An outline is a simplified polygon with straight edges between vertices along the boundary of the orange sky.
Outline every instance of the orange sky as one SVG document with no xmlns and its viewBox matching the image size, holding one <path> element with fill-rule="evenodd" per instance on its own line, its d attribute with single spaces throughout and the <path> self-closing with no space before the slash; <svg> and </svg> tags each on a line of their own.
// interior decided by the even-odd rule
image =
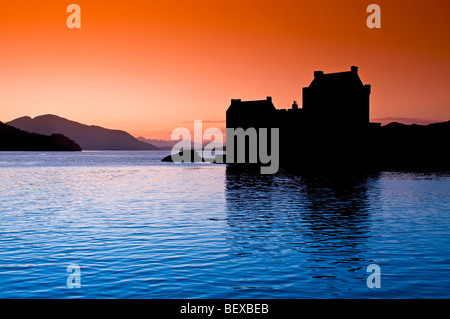
<svg viewBox="0 0 450 319">
<path fill-rule="evenodd" d="M 128 1 L 56 0 L 25 1 L 17 0 L 0 3 L 0 121 L 5 122 L 24 115 L 34 116 L 51 113 L 84 123 L 125 130 L 136 136 L 170 139 L 170 133 L 175 127 L 188 126 L 196 119 L 211 121 L 207 126 L 224 127 L 225 112 L 232 98 L 263 99 L 270 94 L 277 108 L 289 108 L 293 100 L 302 101 L 301 88 L 311 83 L 314 69 L 332 72 L 348 70 L 352 64 L 359 66 L 363 83 L 372 84 L 371 118 L 413 118 L 419 120 L 445 121 L 450 119 L 450 25 L 450 4 L 448 0 L 409 1 L 319 0 L 314 1 L 220 0 Z M 382 28 L 375 30 L 366 27 L 366 7 L 374 2 L 381 6 Z M 66 7 L 72 3 L 81 5 L 82 29 L 68 29 Z"/>
</svg>

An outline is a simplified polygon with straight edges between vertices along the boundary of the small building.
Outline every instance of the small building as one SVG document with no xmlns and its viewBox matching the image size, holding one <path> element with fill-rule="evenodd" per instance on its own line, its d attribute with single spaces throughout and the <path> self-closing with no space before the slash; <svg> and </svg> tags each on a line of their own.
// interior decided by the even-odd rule
<svg viewBox="0 0 450 319">
<path fill-rule="evenodd" d="M 261 128 L 275 127 L 274 119 L 274 115 L 277 111 L 272 102 L 271 96 L 264 100 L 246 101 L 241 101 L 241 99 L 232 99 L 231 104 L 226 113 L 226 121 L 227 127 L 236 128 L 240 127 L 245 129 L 250 127 Z"/>
</svg>

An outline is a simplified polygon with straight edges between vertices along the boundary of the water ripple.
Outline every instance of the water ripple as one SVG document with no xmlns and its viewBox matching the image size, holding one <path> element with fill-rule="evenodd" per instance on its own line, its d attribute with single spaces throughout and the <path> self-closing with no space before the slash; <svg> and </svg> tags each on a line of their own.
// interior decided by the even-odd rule
<svg viewBox="0 0 450 319">
<path fill-rule="evenodd" d="M 262 176 L 247 170 L 207 164 L 183 164 L 161 163 L 164 152 L 85 152 L 73 154 L 57 153 L 0 153 L 0 298 L 366 298 L 450 298 L 450 176 L 425 173 L 385 173 L 343 179 L 303 176 L 285 172 L 272 176 Z M 369 290 L 366 285 L 366 267 L 373 263 L 380 265 L 382 272 L 382 289 Z M 81 289 L 68 289 L 66 266 L 73 264 L 81 266 Z"/>
</svg>

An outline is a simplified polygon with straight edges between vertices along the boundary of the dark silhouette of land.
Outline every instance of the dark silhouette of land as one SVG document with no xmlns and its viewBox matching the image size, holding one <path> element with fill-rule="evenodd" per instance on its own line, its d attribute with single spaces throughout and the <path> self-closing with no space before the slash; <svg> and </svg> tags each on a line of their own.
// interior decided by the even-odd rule
<svg viewBox="0 0 450 319">
<path fill-rule="evenodd" d="M 295 100 L 290 109 L 276 109 L 270 96 L 266 100 L 244 101 L 233 99 L 226 113 L 226 128 L 280 128 L 280 164 L 306 170 L 316 169 L 329 170 L 350 169 L 354 170 L 391 169 L 449 169 L 450 160 L 446 147 L 450 130 L 450 122 L 426 125 L 404 125 L 393 123 L 383 127 L 378 123 L 370 123 L 369 116 L 371 86 L 363 84 L 358 74 L 358 67 L 352 66 L 350 71 L 326 74 L 321 71 L 314 72 L 314 78 L 309 87 L 303 88 L 303 105 L 301 109 Z M 238 150 L 235 139 L 235 155 Z M 248 143 L 245 151 L 249 153 Z M 270 137 L 268 147 L 270 151 Z"/>
<path fill-rule="evenodd" d="M 76 142 L 61 134 L 53 134 L 50 136 L 33 133 L 29 133 L 24 131 L 2 123 L 0 121 L 0 151 L 82 151 L 81 147 Z"/>
<path fill-rule="evenodd" d="M 450 121 L 446 122 L 429 124 L 427 125 L 408 125 L 397 123 L 391 123 L 382 127 L 378 135 L 372 138 L 372 143 L 379 152 L 374 157 L 382 169 L 407 169 L 411 168 L 428 169 L 450 169 L 450 158 L 448 150 L 448 142 L 450 134 Z"/>
<path fill-rule="evenodd" d="M 85 150 L 158 150 L 159 148 L 155 146 L 138 140 L 124 131 L 107 129 L 97 126 L 90 126 L 72 121 L 53 115 L 44 115 L 33 118 L 27 117 L 22 117 L 6 123 L 7 124 L 28 132 L 49 135 L 59 133 L 69 137 L 75 141 Z"/>
</svg>

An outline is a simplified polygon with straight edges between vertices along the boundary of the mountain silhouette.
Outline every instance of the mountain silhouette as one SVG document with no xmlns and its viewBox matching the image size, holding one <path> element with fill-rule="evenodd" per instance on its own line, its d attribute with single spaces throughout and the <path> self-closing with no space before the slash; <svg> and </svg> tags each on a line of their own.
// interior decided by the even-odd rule
<svg viewBox="0 0 450 319">
<path fill-rule="evenodd" d="M 378 137 L 373 138 L 371 141 L 375 147 L 381 151 L 375 157 L 381 168 L 388 169 L 399 169 L 418 168 L 427 169 L 431 168 L 448 169 L 450 165 L 450 157 L 446 146 L 450 135 L 450 121 L 439 123 L 434 123 L 426 125 L 411 124 L 409 125 L 395 122 L 382 126 Z"/>
<path fill-rule="evenodd" d="M 175 145 L 180 141 L 170 141 L 154 139 L 150 139 L 142 137 L 140 137 L 136 138 L 140 141 L 153 145 L 157 147 L 162 150 L 170 150 L 172 149 L 174 145 Z"/>
<path fill-rule="evenodd" d="M 0 122 L 0 151 L 80 151 L 82 150 L 80 146 L 72 140 L 61 134 L 53 134 L 50 136 L 33 133 L 29 133 L 6 124 Z"/>
<path fill-rule="evenodd" d="M 85 150 L 158 150 L 159 148 L 155 146 L 138 140 L 125 131 L 108 129 L 97 126 L 91 126 L 72 121 L 55 115 L 44 115 L 33 118 L 25 116 L 6 123 L 7 124 L 28 132 L 49 135 L 59 133 L 69 137 L 75 141 Z"/>
<path fill-rule="evenodd" d="M 173 147 L 181 141 L 179 140 L 173 140 L 167 141 L 168 140 L 149 139 L 142 137 L 141 137 L 136 138 L 140 141 L 148 143 L 154 145 L 160 149 L 163 150 L 172 150 Z M 195 147 L 203 149 L 204 147 L 210 143 L 209 141 L 202 144 L 198 144 L 191 142 L 191 148 L 194 149 Z M 225 149 L 225 145 L 223 145 L 224 150 Z"/>
</svg>

